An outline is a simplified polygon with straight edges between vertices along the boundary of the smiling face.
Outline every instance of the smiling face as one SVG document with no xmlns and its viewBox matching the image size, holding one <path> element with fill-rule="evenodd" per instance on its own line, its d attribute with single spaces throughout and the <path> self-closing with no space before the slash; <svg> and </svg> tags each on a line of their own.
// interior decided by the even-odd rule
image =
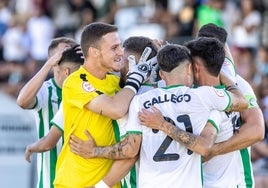
<svg viewBox="0 0 268 188">
<path fill-rule="evenodd" d="M 123 64 L 123 49 L 121 45 L 121 41 L 119 37 L 117 32 L 111 32 L 113 33 L 109 33 L 103 36 L 99 44 L 100 44 L 97 50 L 99 54 L 98 55 L 98 59 L 102 67 L 108 71 L 106 72 L 110 72 L 113 71 L 118 72 L 121 68 Z"/>
</svg>

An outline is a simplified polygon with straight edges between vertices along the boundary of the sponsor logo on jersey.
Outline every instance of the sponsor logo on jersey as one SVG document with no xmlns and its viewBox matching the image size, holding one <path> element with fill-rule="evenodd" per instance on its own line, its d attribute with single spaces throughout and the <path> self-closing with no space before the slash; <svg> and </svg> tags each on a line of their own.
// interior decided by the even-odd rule
<svg viewBox="0 0 268 188">
<path fill-rule="evenodd" d="M 95 91 L 95 89 L 89 82 L 85 81 L 82 82 L 82 87 L 85 92 L 91 92 Z"/>
</svg>

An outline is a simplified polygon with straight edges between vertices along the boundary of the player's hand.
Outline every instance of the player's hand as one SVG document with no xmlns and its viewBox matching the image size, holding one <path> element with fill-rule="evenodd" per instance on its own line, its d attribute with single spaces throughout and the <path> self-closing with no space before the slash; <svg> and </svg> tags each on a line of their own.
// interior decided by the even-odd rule
<svg viewBox="0 0 268 188">
<path fill-rule="evenodd" d="M 25 160 L 29 162 L 30 164 L 31 162 L 31 161 L 30 157 L 32 153 L 31 148 L 30 150 L 30 145 L 28 145 L 25 151 Z"/>
<path fill-rule="evenodd" d="M 212 147 L 212 149 L 211 149 L 209 154 L 205 156 L 202 156 L 202 162 L 206 162 L 218 154 L 215 153 L 215 149 L 217 148 L 217 143 L 214 143 Z"/>
<path fill-rule="evenodd" d="M 84 158 L 92 158 L 93 156 L 94 147 L 96 147 L 96 144 L 93 138 L 90 133 L 86 130 L 85 133 L 88 138 L 88 140 L 82 140 L 77 137 L 76 136 L 72 134 L 70 138 L 69 144 L 70 144 L 71 151 L 77 155 L 78 155 Z"/>
<path fill-rule="evenodd" d="M 151 110 L 143 109 L 138 113 L 138 117 L 142 125 L 143 125 L 150 128 L 154 129 L 161 130 L 161 128 L 162 124 L 165 120 L 163 116 L 159 110 L 155 107 L 153 106 L 149 109 Z"/>
<path fill-rule="evenodd" d="M 148 80 L 149 77 L 153 66 L 156 66 L 157 62 L 156 57 L 150 58 L 152 59 L 147 60 L 152 50 L 150 47 L 146 47 L 142 54 L 138 64 L 136 64 L 135 56 L 131 55 L 128 57 L 129 65 L 129 71 L 127 74 L 127 79 L 125 88 L 126 87 L 132 89 L 136 94 L 138 90 L 142 83 L 143 83 Z"/>
<path fill-rule="evenodd" d="M 62 57 L 63 52 L 68 48 L 70 47 L 67 47 L 63 49 L 60 49 L 52 56 L 46 61 L 46 64 L 48 64 L 52 67 L 58 65 L 58 64 L 60 61 Z"/>
<path fill-rule="evenodd" d="M 234 80 L 232 80 L 226 75 L 225 74 L 225 73 L 221 71 L 220 74 L 220 79 L 221 83 L 222 83 L 226 86 L 232 86 L 230 85 L 235 86 L 236 86 L 236 83 L 232 81 Z"/>
<path fill-rule="evenodd" d="M 75 52 L 80 55 L 81 58 L 84 59 L 83 53 L 80 45 L 75 45 L 74 48 Z"/>
</svg>

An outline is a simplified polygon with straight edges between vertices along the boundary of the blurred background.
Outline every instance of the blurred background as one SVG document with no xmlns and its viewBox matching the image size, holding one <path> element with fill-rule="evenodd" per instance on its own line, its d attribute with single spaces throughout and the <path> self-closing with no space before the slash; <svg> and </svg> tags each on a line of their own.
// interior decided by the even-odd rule
<svg viewBox="0 0 268 188">
<path fill-rule="evenodd" d="M 31 188 L 35 180 L 35 172 L 34 161 L 31 165 L 24 160 L 24 152 L 26 145 L 35 140 L 35 131 L 34 120 L 31 113 L 18 107 L 15 101 L 19 91 L 22 87 L 40 68 L 47 59 L 47 48 L 52 38 L 62 36 L 72 37 L 79 43 L 81 31 L 85 25 L 95 21 L 99 21 L 117 25 L 122 41 L 130 36 L 146 36 L 170 42 L 181 44 L 190 39 L 194 38 L 199 27 L 210 22 L 225 28 L 228 32 L 228 42 L 239 74 L 251 84 L 258 98 L 258 102 L 263 111 L 266 123 L 268 120 L 268 0 L 7 0 L 6 0 L 0 0 L 0 119 L 0 188 L 12 188 L 19 184 L 21 188 Z M 267 155 L 263 154 L 260 158 L 254 160 L 254 171 L 258 174 L 267 176 L 268 167 L 266 163 L 268 156 L 268 151 Z"/>
</svg>

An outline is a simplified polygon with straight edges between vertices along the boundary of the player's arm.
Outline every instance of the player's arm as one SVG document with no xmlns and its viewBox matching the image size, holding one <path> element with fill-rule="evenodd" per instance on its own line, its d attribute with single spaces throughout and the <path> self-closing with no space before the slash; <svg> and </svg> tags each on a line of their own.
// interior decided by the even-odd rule
<svg viewBox="0 0 268 188">
<path fill-rule="evenodd" d="M 86 104 L 86 108 L 90 110 L 99 114 L 107 116 L 113 119 L 118 119 L 122 117 L 127 113 L 129 106 L 130 103 L 135 94 L 131 89 L 127 88 L 123 88 L 123 89 L 113 96 L 108 96 L 103 94 L 98 96 Z"/>
<path fill-rule="evenodd" d="M 129 171 L 133 165 L 134 165 L 138 158 L 138 154 L 134 154 L 135 156 L 130 158 L 129 156 L 130 154 L 126 152 L 123 154 L 117 154 L 119 155 L 127 157 L 127 159 L 119 159 L 114 161 L 112 166 L 110 170 L 102 180 L 107 186 L 111 187 L 120 181 Z M 94 157 L 93 150 L 96 146 L 95 142 L 93 138 L 88 131 L 85 131 L 85 133 L 88 138 L 88 140 L 82 140 L 72 134 L 70 141 L 70 145 L 71 151 L 80 156 L 84 158 L 90 158 Z M 117 151 L 109 151 L 112 153 L 122 153 L 118 150 L 125 150 L 124 147 L 119 147 L 119 145 Z M 108 152 L 105 150 L 110 148 L 109 147 L 102 147 L 102 151 L 103 151 Z M 108 158 L 109 155 L 112 159 L 114 154 L 110 154 L 107 156 L 101 156 L 107 158 Z M 133 147 L 128 150 L 132 151 Z"/>
<path fill-rule="evenodd" d="M 251 108 L 247 109 L 240 113 L 242 118 L 243 124 L 239 129 L 237 133 L 233 135 L 230 139 L 226 140 L 226 141 L 215 144 L 214 145 L 212 149 L 212 156 L 219 155 L 238 150 L 245 148 L 263 139 L 264 137 L 264 121 L 263 117 L 262 112 L 259 107 L 253 107 L 255 108 Z"/>
<path fill-rule="evenodd" d="M 57 143 L 61 137 L 62 135 L 62 131 L 58 128 L 56 126 L 52 126 L 49 132 L 46 136 L 43 137 L 39 140 L 27 146 L 25 153 L 25 159 L 29 162 L 31 162 L 30 157 L 32 153 L 37 153 L 44 152 L 50 150 L 55 147 Z"/>
<path fill-rule="evenodd" d="M 52 68 L 52 67 L 57 65 L 62 56 L 62 53 L 63 49 L 55 54 L 50 58 L 49 58 L 43 66 L 34 77 L 29 80 L 21 90 L 17 98 L 17 104 L 24 109 L 28 109 L 33 108 L 36 103 L 36 97 L 37 93 L 41 87 L 44 81 L 46 80 L 47 76 Z"/>
<path fill-rule="evenodd" d="M 220 77 L 221 81 L 226 87 L 226 89 L 231 99 L 231 103 L 227 109 L 225 110 L 228 111 L 236 111 L 240 112 L 248 108 L 248 102 L 236 84 L 231 80 L 223 74 L 221 72 Z"/>
<path fill-rule="evenodd" d="M 193 134 L 185 131 L 177 127 L 165 120 L 161 113 L 156 107 L 152 106 L 151 111 L 144 109 L 143 108 L 141 112 L 139 112 L 139 118 L 141 122 L 141 124 L 153 129 L 157 129 L 162 131 L 172 138 L 173 139 L 187 147 L 189 149 L 204 156 L 208 155 L 213 144 L 215 140 L 217 132 L 217 129 L 209 122 L 208 122 L 199 136 Z"/>
<path fill-rule="evenodd" d="M 93 138 L 90 133 L 86 130 L 85 132 L 86 136 L 87 134 L 88 140 L 82 140 L 75 136 L 76 135 L 71 135 L 69 143 L 72 152 L 81 156 L 81 157 L 88 158 L 93 158 L 95 157 L 113 159 L 127 159 L 135 157 L 138 155 L 141 142 L 142 138 L 142 134 L 127 134 L 125 138 L 119 142 L 113 145 L 109 146 L 105 146 L 101 147 L 101 146 L 97 147 Z"/>
<path fill-rule="evenodd" d="M 238 130 L 239 131 L 235 134 L 229 139 L 223 142 L 218 143 L 213 146 L 211 155 L 216 155 L 223 154 L 237 150 L 242 149 L 251 145 L 263 139 L 264 138 L 265 126 L 263 114 L 257 103 L 255 94 L 254 94 L 253 90 L 249 84 L 240 76 L 237 77 L 237 78 L 239 86 L 240 87 L 244 88 L 244 92 L 248 101 L 250 107 L 240 113 L 241 119 L 243 124 L 242 125 Z"/>
<path fill-rule="evenodd" d="M 101 95 L 95 98 L 86 104 L 86 108 L 99 114 L 107 116 L 113 119 L 118 119 L 122 117 L 127 113 L 129 105 L 132 99 L 137 92 L 143 82 L 145 82 L 150 75 L 152 67 L 156 64 L 156 58 L 152 58 L 147 60 L 152 50 L 148 46 L 143 52 L 137 65 L 135 61 L 134 56 L 129 56 L 129 63 L 134 64 L 131 68 L 127 74 L 127 78 L 125 86 L 123 89 L 113 96 Z"/>
<path fill-rule="evenodd" d="M 127 174 L 133 166 L 137 160 L 138 158 L 138 154 L 136 157 L 128 159 L 115 160 L 110 170 L 102 180 L 107 185 L 110 187 L 112 187 L 127 175 Z"/>
</svg>

